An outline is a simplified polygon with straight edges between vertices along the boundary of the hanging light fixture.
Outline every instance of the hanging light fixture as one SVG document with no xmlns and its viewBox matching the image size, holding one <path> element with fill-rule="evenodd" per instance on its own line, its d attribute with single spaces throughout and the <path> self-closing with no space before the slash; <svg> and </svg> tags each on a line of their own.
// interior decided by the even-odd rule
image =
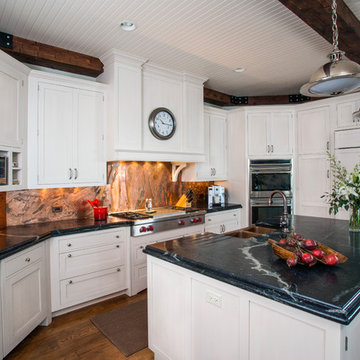
<svg viewBox="0 0 360 360">
<path fill-rule="evenodd" d="M 329 56 L 330 61 L 321 67 L 311 76 L 310 81 L 302 86 L 300 90 L 300 93 L 306 96 L 315 97 L 320 97 L 335 96 L 355 92 L 360 90 L 360 65 L 352 61 L 343 59 L 344 52 L 338 49 L 338 30 L 337 25 L 336 0 L 332 0 L 332 22 L 333 44 L 333 49 Z"/>
</svg>

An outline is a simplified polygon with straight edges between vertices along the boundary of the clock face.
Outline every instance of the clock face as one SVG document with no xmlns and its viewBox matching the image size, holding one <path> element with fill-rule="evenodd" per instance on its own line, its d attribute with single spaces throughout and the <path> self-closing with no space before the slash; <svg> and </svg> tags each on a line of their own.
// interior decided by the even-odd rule
<svg viewBox="0 0 360 360">
<path fill-rule="evenodd" d="M 165 140 L 171 138 L 175 132 L 176 127 L 176 123 L 175 118 L 171 111 L 165 108 L 159 108 L 154 110 L 151 114 L 149 118 L 149 127 L 152 134 L 157 138 L 161 140 Z"/>
</svg>

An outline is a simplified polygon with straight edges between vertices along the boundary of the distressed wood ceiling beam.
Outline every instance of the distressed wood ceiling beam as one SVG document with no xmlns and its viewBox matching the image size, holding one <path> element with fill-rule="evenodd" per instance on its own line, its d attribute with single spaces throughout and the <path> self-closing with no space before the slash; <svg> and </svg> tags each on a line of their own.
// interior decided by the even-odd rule
<svg viewBox="0 0 360 360">
<path fill-rule="evenodd" d="M 22 62 L 48 67 L 60 70 L 92 77 L 98 77 L 103 71 L 103 64 L 98 58 L 68 50 L 50 45 L 40 43 L 35 41 L 29 40 L 15 36 L 12 36 L 12 47 L 4 47 L 0 46 L 0 49 Z"/>
<path fill-rule="evenodd" d="M 279 0 L 279 1 L 325 39 L 332 44 L 332 20 L 331 16 L 332 12 L 331 7 L 331 0 Z M 344 2 L 343 0 L 337 0 L 337 24 L 339 32 L 339 49 L 345 52 L 345 55 L 351 60 L 360 63 L 360 22 Z"/>
</svg>

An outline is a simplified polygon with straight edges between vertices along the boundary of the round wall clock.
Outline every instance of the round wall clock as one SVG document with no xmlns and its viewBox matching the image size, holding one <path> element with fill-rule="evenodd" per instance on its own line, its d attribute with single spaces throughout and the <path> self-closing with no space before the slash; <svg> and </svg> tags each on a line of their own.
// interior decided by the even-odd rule
<svg viewBox="0 0 360 360">
<path fill-rule="evenodd" d="M 174 135 L 176 128 L 176 122 L 174 114 L 169 110 L 165 108 L 160 107 L 152 111 L 149 117 L 149 128 L 152 134 L 158 139 L 162 140 L 166 140 L 170 138 Z"/>
</svg>

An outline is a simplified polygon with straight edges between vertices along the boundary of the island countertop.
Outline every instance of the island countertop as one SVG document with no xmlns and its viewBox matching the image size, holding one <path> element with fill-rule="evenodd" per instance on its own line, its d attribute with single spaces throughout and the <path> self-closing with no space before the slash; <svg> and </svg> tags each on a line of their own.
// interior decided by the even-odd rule
<svg viewBox="0 0 360 360">
<path fill-rule="evenodd" d="M 271 246 L 267 241 L 269 237 L 277 241 L 282 237 L 280 232 L 276 231 L 256 237 L 246 239 L 230 236 L 207 233 L 191 236 L 181 239 L 172 240 L 147 246 L 144 252 L 150 255 L 246 290 L 342 324 L 348 325 L 360 310 L 360 234 L 348 232 L 349 221 L 322 218 L 299 216 L 293 216 L 291 220 L 292 229 L 306 238 L 311 238 L 323 243 L 348 257 L 348 261 L 344 264 L 333 266 L 327 266 L 319 263 L 310 268 L 299 265 L 290 269 L 284 261 L 275 256 L 272 251 Z"/>
</svg>

